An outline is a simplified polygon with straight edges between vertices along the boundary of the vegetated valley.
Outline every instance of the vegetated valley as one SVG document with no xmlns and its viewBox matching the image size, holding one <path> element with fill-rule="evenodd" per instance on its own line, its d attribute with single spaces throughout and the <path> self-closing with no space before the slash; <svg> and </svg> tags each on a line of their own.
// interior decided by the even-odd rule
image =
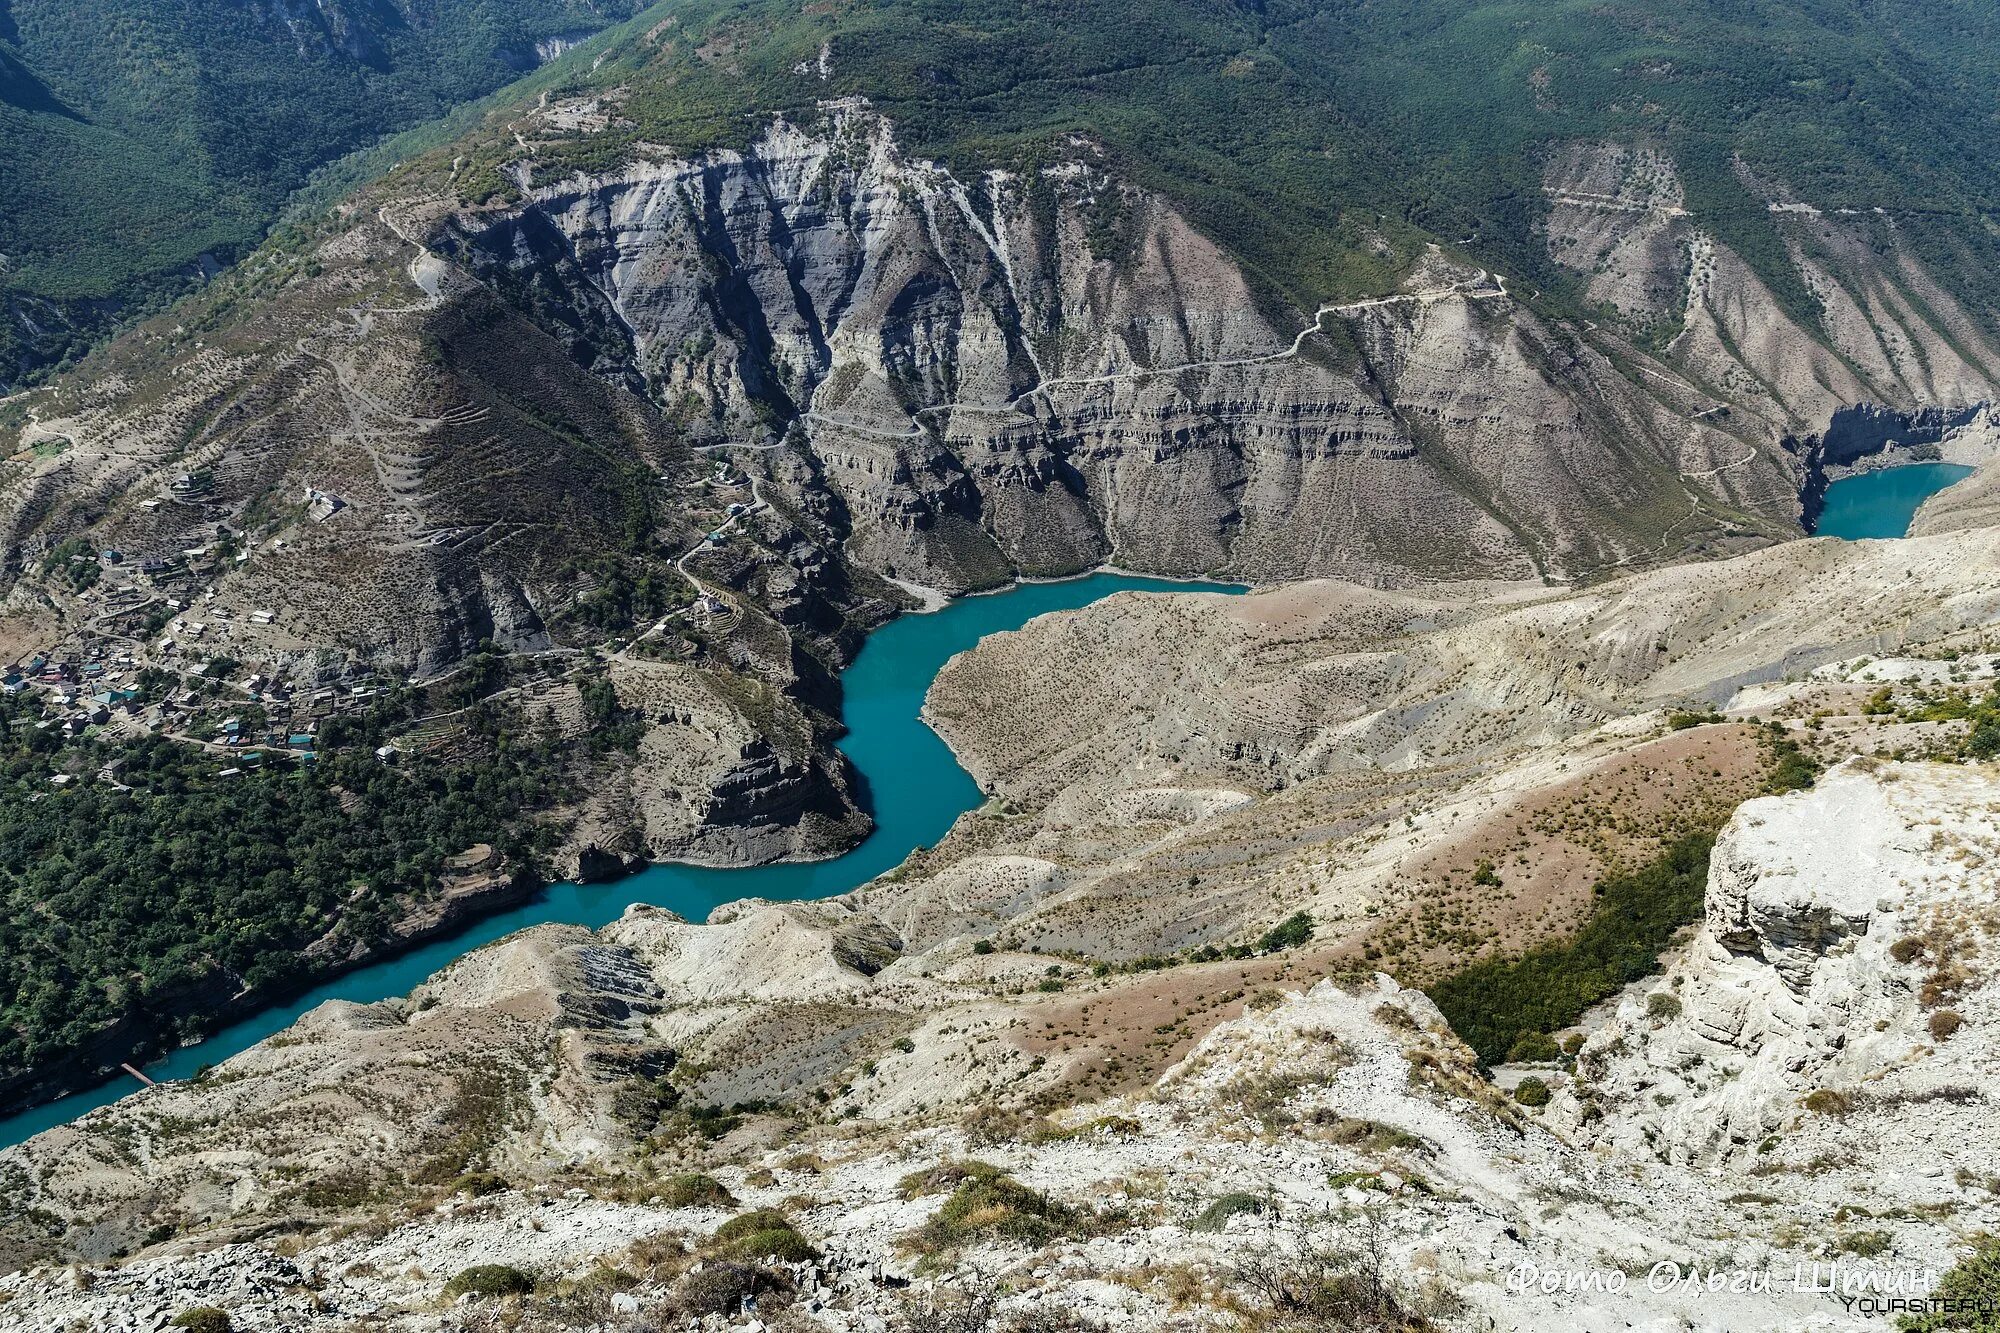
<svg viewBox="0 0 2000 1333">
<path fill-rule="evenodd" d="M 0 7 L 4 355 L 0 476 L 0 1099 L 31 1106 L 333 975 L 529 900 L 548 879 L 614 877 L 661 859 L 740 867 L 844 852 L 871 827 L 865 786 L 842 753 L 842 672 L 872 628 L 950 596 L 1105 567 L 1255 584 L 1249 596 L 1125 594 L 988 638 L 940 671 L 923 708 L 987 799 L 888 874 L 822 901 L 728 903 L 702 925 L 640 906 L 601 930 L 545 923 L 464 955 L 405 998 L 321 1005 L 280 1036 L 0 1153 L 0 1319 L 27 1327 L 656 1328 L 728 1324 L 844 1329 L 1788 1327 L 1845 1315 L 1821 1293 L 1521 1287 L 1510 1272 L 1841 1264 L 1987 1294 L 2000 1212 L 1991 1087 L 1996 582 L 1992 117 L 2000 37 L 1987 10 L 1918 0 L 1509 6 L 1471 0 L 1035 8 L 966 0 L 195 6 Z M 1915 458 L 1973 465 L 1896 543 L 1803 542 L 1830 482 Z M 1891 1180 L 1870 1149 L 1907 1139 L 1936 1159 Z"/>
<path fill-rule="evenodd" d="M 0 207 L 0 284 L 8 309 L 0 324 L 0 392 L 73 359 L 135 311 L 158 306 L 255 248 L 292 193 L 343 156 L 435 119 L 506 84 L 596 31 L 632 15 L 633 0 L 512 0 L 477 6 L 409 0 L 386 3 L 149 3 L 145 0 L 11 0 L 0 17 L 0 173 L 9 183 Z"/>
</svg>

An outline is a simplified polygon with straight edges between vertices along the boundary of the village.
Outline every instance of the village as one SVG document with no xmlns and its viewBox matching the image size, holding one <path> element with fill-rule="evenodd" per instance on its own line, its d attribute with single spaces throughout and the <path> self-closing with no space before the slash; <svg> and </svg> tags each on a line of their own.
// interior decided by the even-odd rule
<svg viewBox="0 0 2000 1333">
<path fill-rule="evenodd" d="M 255 543 L 225 518 L 211 518 L 180 549 L 134 557 L 117 548 L 91 549 L 74 541 L 56 549 L 43 566 L 73 593 L 76 628 L 60 641 L 4 666 L 0 688 L 10 729 L 50 734 L 62 742 L 156 735 L 216 752 L 220 778 L 233 778 L 275 763 L 310 764 L 317 760 L 323 726 L 333 718 L 364 715 L 388 692 L 435 682 L 390 679 L 365 663 L 322 652 L 284 653 L 294 664 L 248 671 L 232 650 L 243 637 L 277 630 L 281 612 L 274 608 L 233 609 L 216 593 L 219 579 L 250 562 Z M 742 520 L 769 507 L 751 478 L 719 459 L 710 473 L 682 486 L 718 495 L 700 536 L 672 563 L 697 591 L 691 603 L 640 629 L 616 650 L 659 654 L 662 634 L 677 620 L 697 624 L 730 619 L 736 608 L 688 569 L 689 561 L 724 544 Z M 214 480 L 205 470 L 176 475 L 164 495 L 141 502 L 148 509 L 165 504 L 205 507 L 213 496 Z M 323 524 L 349 507 L 341 496 L 309 485 L 303 495 L 304 518 Z M 403 747 L 385 743 L 374 750 L 377 760 L 394 763 Z M 48 781 L 59 789 L 81 779 L 59 766 Z M 97 778 L 121 790 L 114 762 L 100 770 Z M 260 544 L 281 550 L 286 538 L 277 535 Z"/>
</svg>

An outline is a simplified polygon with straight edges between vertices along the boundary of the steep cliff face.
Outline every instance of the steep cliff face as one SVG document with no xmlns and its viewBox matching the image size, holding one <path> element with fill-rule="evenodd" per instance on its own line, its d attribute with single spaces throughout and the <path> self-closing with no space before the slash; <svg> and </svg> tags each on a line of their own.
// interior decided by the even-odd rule
<svg viewBox="0 0 2000 1333">
<path fill-rule="evenodd" d="M 1584 297 L 1600 312 L 1596 335 L 1652 362 L 1637 372 L 1678 397 L 1688 414 L 1730 418 L 1796 455 L 1801 522 L 1811 530 L 1827 483 L 1859 469 L 1905 461 L 1896 451 L 1937 443 L 1970 423 L 1997 394 L 1993 329 L 1948 292 L 1917 254 L 1900 218 L 1888 211 L 1827 210 L 1792 199 L 1782 187 L 1745 178 L 1754 198 L 1764 200 L 1771 240 L 1794 283 L 1785 295 L 1773 290 L 1734 249 L 1691 215 L 1678 169 L 1670 156 L 1652 144 L 1595 141 L 1569 144 L 1552 153 L 1544 174 L 1548 255 L 1582 280 Z"/>
<path fill-rule="evenodd" d="M 231 581 L 313 647 L 370 621 L 370 651 L 434 670 L 486 639 L 528 649 L 565 641 L 551 622 L 589 590 L 570 545 L 599 556 L 667 517 L 647 473 L 686 482 L 693 449 L 727 446 L 798 518 L 784 561 L 808 544 L 804 581 L 829 586 L 853 567 L 957 591 L 1112 562 L 1160 572 L 1339 577 L 1379 586 L 1489 577 L 1568 579 L 1735 549 L 1796 533 L 1837 414 L 1871 402 L 1899 420 L 1955 422 L 1990 391 L 1980 328 L 1904 253 L 1875 256 L 1834 244 L 1862 222 L 1774 212 L 1820 270 L 1823 318 L 1811 329 L 1683 211 L 1674 163 L 1656 152 L 1584 144 L 1549 168 L 1550 253 L 1584 275 L 1607 320 L 1568 322 L 1499 276 L 1435 249 L 1390 293 L 1304 313 L 1284 311 L 1164 197 L 1135 188 L 1091 141 L 1070 140 L 1059 160 L 964 181 L 901 150 L 893 124 L 854 99 L 772 123 L 745 148 L 686 155 L 640 145 L 617 170 L 537 177 L 537 144 L 587 140 L 619 122 L 615 100 L 579 97 L 523 112 L 518 202 L 483 207 L 385 189 L 302 253 L 274 254 L 205 338 L 162 327 L 127 342 L 62 393 L 33 401 L 1 515 L 10 548 L 28 560 L 83 530 L 141 554 L 202 544 L 205 524 L 261 519 L 286 492 L 335 488 L 354 504 Z M 132 496 L 202 467 L 215 471 L 213 504 L 136 507 Z M 1866 335 L 1901 350 L 1871 359 L 1843 342 Z"/>
<path fill-rule="evenodd" d="M 778 122 L 747 151 L 644 159 L 614 174 L 574 177 L 532 189 L 528 205 L 498 217 L 462 215 L 446 248 L 564 338 L 576 358 L 722 435 L 746 433 L 804 448 L 852 524 L 848 550 L 876 569 L 954 589 L 1114 561 L 1166 571 L 1389 578 L 1579 573 L 1711 541 L 1751 510 L 1778 532 L 1793 488 L 1790 459 L 1686 415 L 1567 328 L 1535 317 L 1493 275 L 1434 256 L 1399 294 L 1325 309 L 1304 321 L 1261 304 L 1244 273 L 1164 200 L 1121 183 L 1087 142 L 1030 178 L 995 172 L 968 183 L 899 151 L 892 127 L 860 104 L 838 103 L 809 125 Z"/>
<path fill-rule="evenodd" d="M 1997 358 L 1992 328 L 1949 294 L 1920 258 L 1894 213 L 1825 209 L 1794 199 L 1781 184 L 1744 179 L 1744 186 L 1766 211 L 1765 222 L 1795 290 L 1776 293 L 1715 230 L 1690 214 L 1679 170 L 1670 155 L 1647 142 L 1585 141 L 1551 152 L 1544 179 L 1548 255 L 1583 280 L 1585 297 L 1599 306 L 1605 334 L 1650 351 L 1689 395 L 1690 410 L 1719 407 L 1761 418 L 1771 429 L 1825 434 L 1830 463 L 1851 463 L 1871 434 L 1869 421 L 1969 408 L 1994 397 Z M 1849 408 L 1873 409 L 1847 419 Z"/>
</svg>

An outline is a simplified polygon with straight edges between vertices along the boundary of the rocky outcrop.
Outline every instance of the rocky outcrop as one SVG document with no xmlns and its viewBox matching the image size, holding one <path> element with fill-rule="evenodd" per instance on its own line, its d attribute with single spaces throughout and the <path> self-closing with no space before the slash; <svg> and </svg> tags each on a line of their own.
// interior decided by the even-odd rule
<svg viewBox="0 0 2000 1333">
<path fill-rule="evenodd" d="M 316 974 L 388 956 L 419 944 L 452 935 L 478 919 L 529 900 L 539 887 L 534 877 L 517 869 L 493 873 L 461 873 L 448 876 L 434 896 L 406 903 L 377 939 L 365 942 L 337 930 L 310 943 L 299 955 Z"/>
<path fill-rule="evenodd" d="M 605 755 L 596 762 L 554 869 L 566 877 L 578 877 L 588 864 L 601 878 L 657 860 L 737 866 L 824 856 L 849 848 L 873 826 L 858 804 L 852 768 L 828 743 L 829 723 L 796 697 L 800 682 L 772 671 L 791 690 L 779 691 L 763 676 L 709 672 L 684 664 L 630 658 L 612 663 L 608 676 L 618 700 L 645 727 L 631 750 Z M 543 701 L 563 734 L 587 745 L 590 728 L 574 690 L 566 690 Z"/>
<path fill-rule="evenodd" d="M 1796 446 L 1805 466 L 1801 497 L 1804 523 L 1808 530 L 1815 530 L 1829 483 L 1864 472 L 1911 462 L 1949 460 L 1956 462 L 1985 462 L 1993 456 L 1989 404 L 1982 402 L 1949 410 L 1930 408 L 1905 413 L 1865 402 L 1836 412 L 1823 433 L 1808 436 Z"/>
<path fill-rule="evenodd" d="M 1748 802 L 1715 843 L 1704 924 L 1661 980 L 1635 988 L 1585 1044 L 1559 1112 L 1576 1133 L 1595 1142 L 1676 1162 L 1781 1165 L 1860 1146 L 1920 1117 L 1927 1172 L 1991 1173 L 2000 1120 L 1985 1094 L 2000 1064 L 1992 1038 L 1996 1008 L 1981 947 L 2000 922 L 1981 867 L 2000 847 L 2000 779 L 1986 769 L 1854 761 L 1828 774 L 1809 792 Z"/>
</svg>

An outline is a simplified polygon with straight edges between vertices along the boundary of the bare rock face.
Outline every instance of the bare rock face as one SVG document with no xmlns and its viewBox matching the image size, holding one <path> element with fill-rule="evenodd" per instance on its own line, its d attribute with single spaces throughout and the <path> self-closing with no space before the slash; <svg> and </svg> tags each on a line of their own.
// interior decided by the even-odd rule
<svg viewBox="0 0 2000 1333">
<path fill-rule="evenodd" d="M 1856 760 L 1824 776 L 1812 791 L 1745 803 L 1715 844 L 1704 925 L 1661 983 L 1637 987 L 1586 1044 L 1561 1110 L 1586 1138 L 1675 1162 L 1785 1163 L 1835 1144 L 1856 1150 L 1915 1106 L 1924 1106 L 1926 1169 L 1952 1165 L 1989 1173 L 1996 1113 L 1978 1090 L 1991 1087 L 1996 1066 L 1989 962 L 1979 956 L 2000 920 L 1981 867 L 2000 845 L 2000 779 L 1985 769 Z"/>
<path fill-rule="evenodd" d="M 1765 428 L 1747 445 L 1715 413 L 1696 419 L 1677 396 L 1621 371 L 1575 331 L 1539 320 L 1492 275 L 1432 258 L 1402 292 L 1302 315 L 1267 310 L 1237 266 L 1164 201 L 1115 179 L 1087 146 L 1034 181 L 993 173 L 971 183 L 900 153 L 891 125 L 859 103 L 835 104 L 813 123 L 778 122 L 747 151 L 641 160 L 613 174 L 572 177 L 533 189 L 524 209 L 459 217 L 442 247 L 537 318 L 579 361 L 666 404 L 701 402 L 714 439 L 744 433 L 804 445 L 852 526 L 848 550 L 877 570 L 952 590 L 988 586 L 1018 573 L 1062 574 L 1110 560 L 1162 571 L 1396 579 L 1577 572 L 1708 539 L 1725 527 L 1674 478 L 1683 468 L 1779 526 L 1795 504 L 1794 465 Z"/>
<path fill-rule="evenodd" d="M 850 770 L 822 741 L 821 722 L 792 695 L 737 675 L 721 683 L 715 675 L 686 665 L 636 660 L 614 661 L 608 675 L 619 701 L 646 724 L 632 751 L 605 755 L 595 767 L 574 828 L 556 862 L 566 877 L 606 878 L 654 860 L 740 865 L 823 855 L 853 844 L 870 826 L 856 804 Z M 582 739 L 588 730 L 571 689 L 555 702 L 563 734 Z M 744 693 L 753 694 L 760 717 L 747 714 Z"/>
<path fill-rule="evenodd" d="M 1689 216 L 1677 165 L 1655 146 L 1613 141 L 1578 141 L 1550 155 L 1544 178 L 1549 255 L 1586 279 L 1586 295 L 1608 312 L 1617 335 L 1657 349 L 1659 374 L 1670 374 L 1692 411 L 1721 409 L 1762 418 L 1775 430 L 1789 421 L 1810 423 L 1800 436 L 1823 426 L 1836 411 L 1867 402 L 1901 410 L 1973 406 L 1994 397 L 1993 334 L 1938 286 L 1893 224 L 1852 214 L 1832 214 L 1791 198 L 1779 183 L 1745 181 L 1763 199 L 1810 303 L 1779 298 L 1742 260 Z"/>
</svg>

